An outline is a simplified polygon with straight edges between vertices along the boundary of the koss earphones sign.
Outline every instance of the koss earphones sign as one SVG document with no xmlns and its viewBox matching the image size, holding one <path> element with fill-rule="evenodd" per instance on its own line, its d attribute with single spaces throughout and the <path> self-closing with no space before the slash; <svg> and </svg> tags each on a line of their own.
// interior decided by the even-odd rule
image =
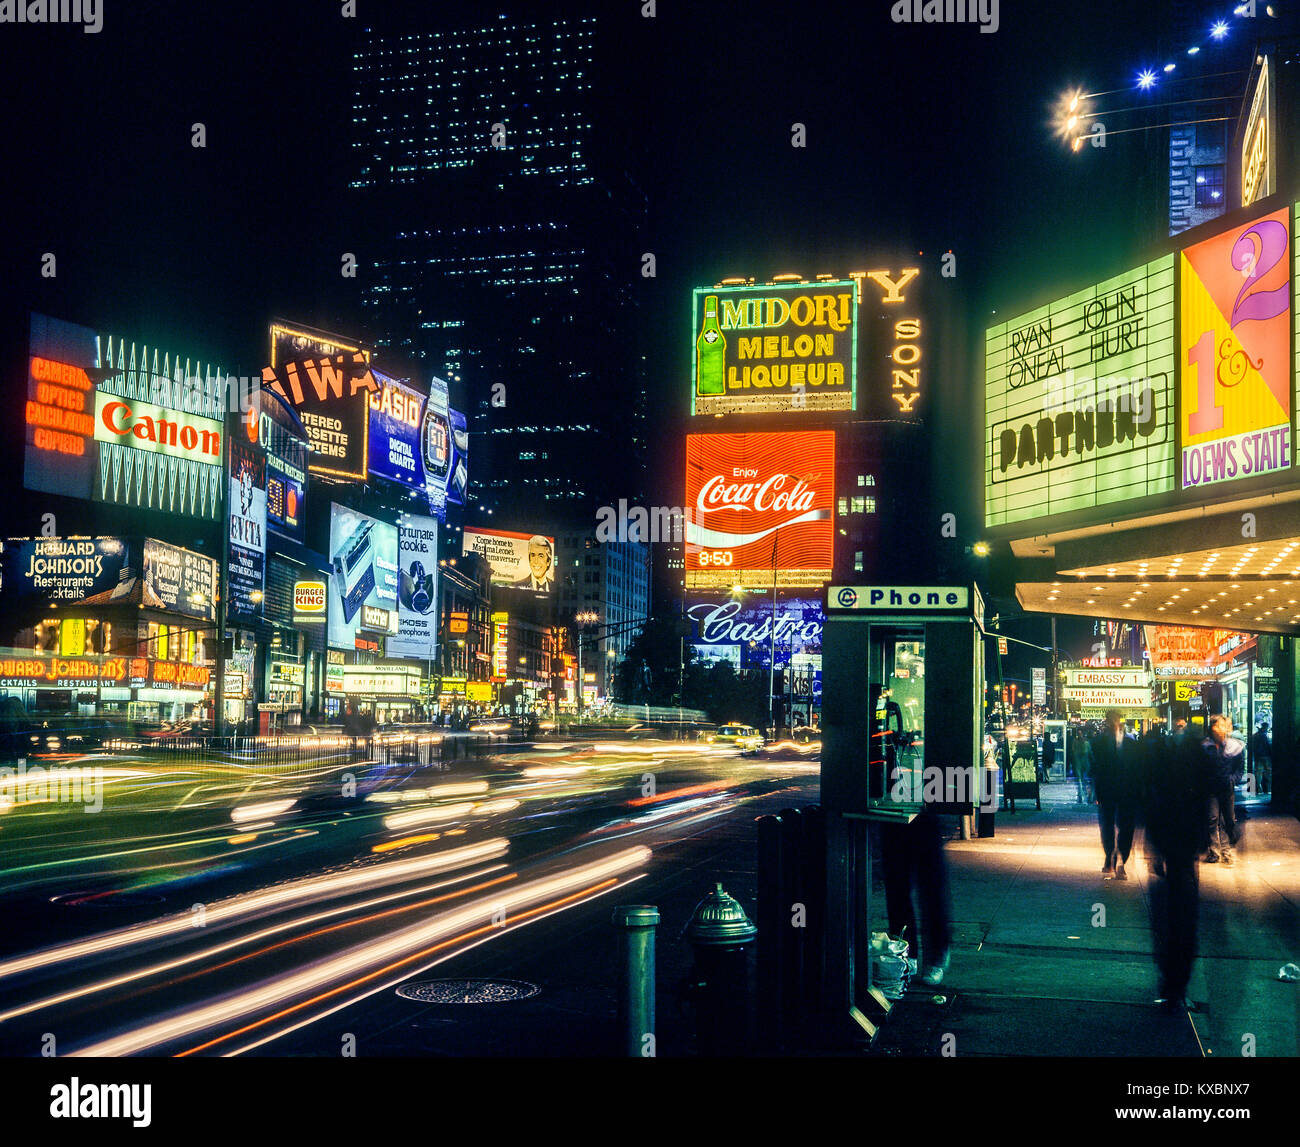
<svg viewBox="0 0 1300 1147">
<path fill-rule="evenodd" d="M 422 658 L 428 660 L 434 658 L 438 618 L 436 584 L 438 524 L 434 518 L 406 516 L 399 524 L 398 533 L 399 587 L 398 592 L 398 627 L 396 635 L 388 638 L 387 655 Z"/>
<path fill-rule="evenodd" d="M 1246 226 L 1238 226 L 1188 248 L 1180 254 L 1181 324 L 1179 367 L 1181 404 L 1180 425 L 1180 489 L 1188 489 L 1284 471 L 1292 465 L 1291 418 L 1292 383 L 1290 351 L 1291 298 L 1290 294 L 1291 254 L 1289 210 L 1284 208 Z"/>
<path fill-rule="evenodd" d="M 748 589 L 821 586 L 830 579 L 833 556 L 833 528 L 835 437 L 833 430 L 808 432 L 688 435 L 686 467 L 686 583 L 688 588 L 722 588 L 739 584 Z"/>
</svg>

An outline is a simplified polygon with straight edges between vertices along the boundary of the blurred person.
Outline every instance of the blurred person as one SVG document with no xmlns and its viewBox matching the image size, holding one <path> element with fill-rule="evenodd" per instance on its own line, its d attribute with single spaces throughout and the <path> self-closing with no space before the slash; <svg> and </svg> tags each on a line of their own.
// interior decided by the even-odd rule
<svg viewBox="0 0 1300 1147">
<path fill-rule="evenodd" d="M 1209 721 L 1209 734 L 1202 742 L 1203 758 L 1209 790 L 1205 804 L 1209 833 L 1208 848 L 1203 859 L 1210 863 L 1220 862 L 1230 866 L 1234 863 L 1233 851 L 1240 837 L 1235 814 L 1235 785 L 1239 783 L 1244 765 L 1244 743 L 1231 736 L 1233 729 L 1230 718 L 1223 714 L 1214 714 Z"/>
<path fill-rule="evenodd" d="M 1122 712 L 1116 708 L 1107 711 L 1103 730 L 1095 737 L 1092 746 L 1094 799 L 1097 805 L 1101 840 L 1105 856 L 1102 874 L 1104 879 L 1127 880 L 1126 865 L 1130 855 L 1138 810 L 1141 799 L 1141 756 L 1137 743 L 1125 730 Z"/>
<path fill-rule="evenodd" d="M 937 814 L 926 803 L 909 823 L 886 822 L 880 825 L 881 864 L 890 934 L 909 942 L 911 956 L 919 961 L 921 981 L 929 986 L 941 984 L 948 966 L 952 936 L 950 888 L 941 826 Z M 907 745 L 910 736 L 902 727 L 902 710 L 879 685 L 872 685 L 868 700 L 874 717 L 870 755 L 872 767 L 883 770 L 886 792 L 893 792 L 901 777 L 898 749 Z M 919 934 L 913 900 L 914 887 L 919 901 L 921 928 Z"/>
<path fill-rule="evenodd" d="M 1070 749 L 1070 759 L 1075 775 L 1077 795 L 1076 804 L 1091 804 L 1093 800 L 1092 775 L 1092 751 L 1091 746 L 1082 729 L 1076 729 L 1073 734 Z"/>
<path fill-rule="evenodd" d="M 1188 733 L 1186 721 L 1176 722 L 1174 732 L 1146 762 L 1146 841 L 1153 880 L 1150 888 L 1154 954 L 1158 977 L 1158 1005 L 1171 1012 L 1187 1010 L 1186 992 L 1196 952 L 1199 893 L 1197 860 L 1208 844 L 1205 810 L 1210 793 L 1209 775 L 1204 765 L 1204 755 L 1195 738 Z"/>
<path fill-rule="evenodd" d="M 1272 773 L 1272 765 L 1271 742 L 1268 722 L 1261 719 L 1249 745 L 1252 770 L 1255 777 L 1255 790 L 1258 795 L 1267 795 L 1271 793 Z"/>
</svg>

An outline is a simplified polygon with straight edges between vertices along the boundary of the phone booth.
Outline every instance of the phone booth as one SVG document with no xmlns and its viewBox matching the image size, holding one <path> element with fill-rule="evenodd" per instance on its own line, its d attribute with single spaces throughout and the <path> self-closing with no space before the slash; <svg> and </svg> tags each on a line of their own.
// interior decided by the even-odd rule
<svg viewBox="0 0 1300 1147">
<path fill-rule="evenodd" d="M 983 603 L 976 585 L 951 586 L 831 586 L 828 590 L 823 645 L 823 739 L 821 794 L 827 830 L 827 884 L 825 1004 L 829 1019 L 853 1039 L 873 1038 L 876 1019 L 892 1006 L 870 982 L 871 866 L 870 833 L 872 826 L 909 826 L 923 811 L 969 817 L 993 799 L 981 756 L 984 679 Z"/>
</svg>

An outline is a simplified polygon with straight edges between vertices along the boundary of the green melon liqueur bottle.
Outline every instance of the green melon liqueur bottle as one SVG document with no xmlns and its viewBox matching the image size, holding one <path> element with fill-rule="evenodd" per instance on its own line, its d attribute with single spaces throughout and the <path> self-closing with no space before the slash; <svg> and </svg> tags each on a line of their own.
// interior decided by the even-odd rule
<svg viewBox="0 0 1300 1147">
<path fill-rule="evenodd" d="M 717 296 L 706 296 L 702 328 L 697 339 L 697 395 L 721 395 L 725 393 L 724 367 L 726 343 L 719 326 Z"/>
</svg>

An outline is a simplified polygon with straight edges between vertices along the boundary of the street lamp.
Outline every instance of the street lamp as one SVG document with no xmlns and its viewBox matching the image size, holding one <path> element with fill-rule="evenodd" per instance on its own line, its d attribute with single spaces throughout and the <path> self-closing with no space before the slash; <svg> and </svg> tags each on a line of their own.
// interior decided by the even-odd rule
<svg viewBox="0 0 1300 1147">
<path fill-rule="evenodd" d="M 578 630 L 577 639 L 577 714 L 580 724 L 582 716 L 584 696 L 584 680 L 582 664 L 582 652 L 585 635 L 586 627 L 599 621 L 599 615 L 593 611 L 582 611 L 575 615 L 575 622 Z"/>
</svg>

